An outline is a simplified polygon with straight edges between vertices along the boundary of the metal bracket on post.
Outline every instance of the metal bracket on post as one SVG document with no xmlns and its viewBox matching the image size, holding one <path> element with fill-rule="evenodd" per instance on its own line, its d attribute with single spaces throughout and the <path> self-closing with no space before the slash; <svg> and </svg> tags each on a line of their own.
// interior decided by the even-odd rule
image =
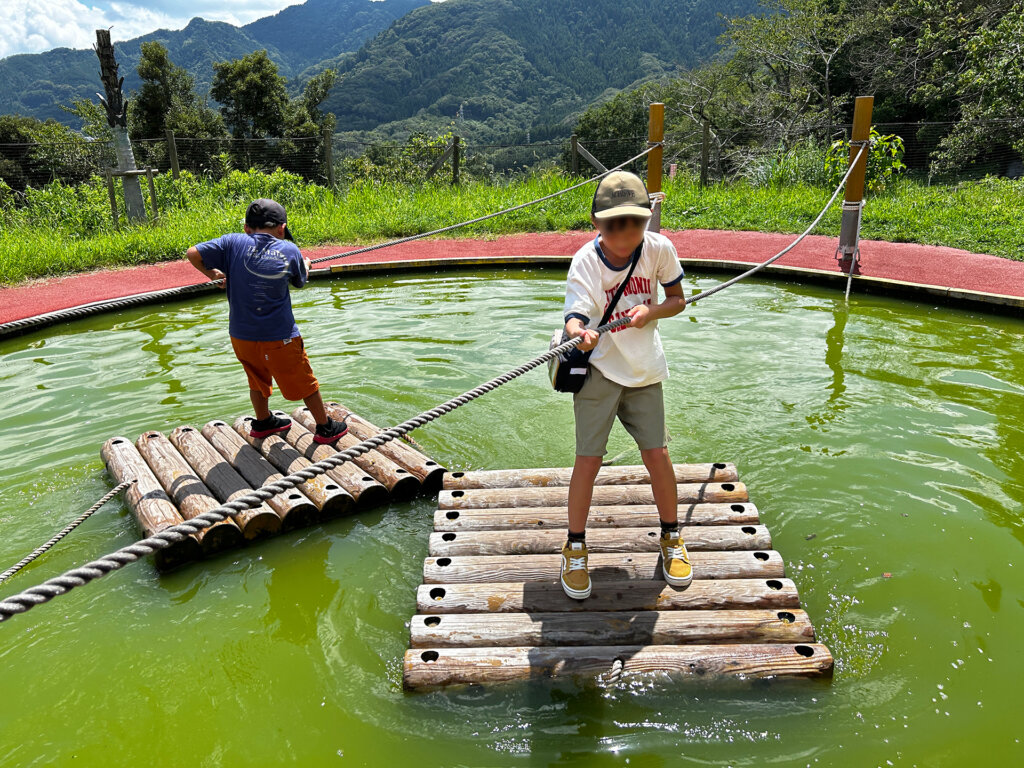
<svg viewBox="0 0 1024 768">
<path fill-rule="evenodd" d="M 859 246 L 860 233 L 864 200 L 855 203 L 844 202 L 842 208 L 842 214 L 840 238 L 835 257 L 840 262 L 850 259 L 850 264 L 845 294 L 845 299 L 849 299 L 853 275 L 856 270 L 860 255 Z"/>
</svg>

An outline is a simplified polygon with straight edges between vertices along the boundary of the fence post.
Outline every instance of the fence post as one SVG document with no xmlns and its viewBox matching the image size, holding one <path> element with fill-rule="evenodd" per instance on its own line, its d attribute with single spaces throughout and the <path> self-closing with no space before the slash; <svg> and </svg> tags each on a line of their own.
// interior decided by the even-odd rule
<svg viewBox="0 0 1024 768">
<path fill-rule="evenodd" d="M 153 168 L 149 166 L 145 168 L 151 200 L 151 219 L 153 223 L 156 223 L 158 216 L 157 198 L 155 188 L 154 181 Z"/>
<path fill-rule="evenodd" d="M 662 193 L 662 181 L 663 147 L 658 146 L 647 155 L 647 185 L 649 193 Z M 649 129 L 648 146 L 662 142 L 664 138 L 664 103 L 650 103 L 649 110 Z M 661 202 L 653 204 L 653 214 L 649 222 L 648 229 L 660 233 L 661 225 Z"/>
<path fill-rule="evenodd" d="M 856 97 L 850 151 L 849 164 L 855 167 L 846 184 L 842 214 L 840 238 L 835 256 L 842 261 L 850 260 L 850 264 L 846 292 L 847 299 L 859 256 L 859 240 L 863 206 L 867 160 L 870 149 L 870 134 L 873 105 L 873 97 L 869 96 Z M 863 148 L 864 151 L 859 160 L 856 159 Z"/>
<path fill-rule="evenodd" d="M 571 167 L 571 171 L 573 175 L 577 175 L 579 171 L 578 137 L 578 135 L 574 133 L 571 137 L 571 153 L 570 157 Z"/>
<path fill-rule="evenodd" d="M 708 183 L 709 157 L 710 143 L 710 129 L 708 121 L 704 120 L 703 125 L 702 147 L 701 154 L 700 177 L 700 187 L 705 188 Z"/>
<path fill-rule="evenodd" d="M 323 131 L 323 155 L 327 173 L 327 177 L 329 188 L 333 190 L 336 188 L 335 171 L 333 161 L 333 134 L 331 129 L 325 128 Z"/>
<path fill-rule="evenodd" d="M 110 168 L 105 168 L 104 171 L 112 214 L 113 223 L 115 228 L 119 228 L 119 222 L 117 206 L 116 195 L 112 173 Z"/>
<path fill-rule="evenodd" d="M 460 137 L 456 134 L 453 138 L 452 169 L 452 185 L 459 185 L 460 163 Z"/>
<path fill-rule="evenodd" d="M 180 169 L 176 146 L 176 140 L 173 130 L 168 129 L 166 132 L 166 137 L 168 152 L 168 156 L 173 179 L 178 181 L 180 174 Z"/>
</svg>

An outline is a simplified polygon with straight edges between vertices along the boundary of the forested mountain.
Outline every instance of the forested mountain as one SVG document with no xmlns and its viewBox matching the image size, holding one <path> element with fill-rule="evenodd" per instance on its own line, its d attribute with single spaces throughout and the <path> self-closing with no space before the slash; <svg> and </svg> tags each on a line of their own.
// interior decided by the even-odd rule
<svg viewBox="0 0 1024 768">
<path fill-rule="evenodd" d="M 213 63 L 241 57 L 264 47 L 284 77 L 294 78 L 304 70 L 346 51 L 352 51 L 400 17 L 430 0 L 308 0 L 303 4 L 286 8 L 274 16 L 263 18 L 242 27 L 195 18 L 181 31 L 158 30 L 142 37 L 115 44 L 116 53 L 127 92 L 137 89 L 141 83 L 135 70 L 141 55 L 141 43 L 157 40 L 167 48 L 173 61 L 193 75 L 201 95 L 208 91 L 213 75 Z M 93 98 L 99 88 L 98 63 L 93 51 L 62 48 L 38 54 L 19 54 L 0 60 L 0 114 L 18 113 L 44 119 L 52 117 L 65 122 L 76 122 L 59 108 L 78 98 Z"/>
<path fill-rule="evenodd" d="M 621 89 L 643 79 L 673 71 L 680 65 L 694 65 L 714 54 L 723 25 L 720 15 L 744 15 L 758 8 L 755 0 L 451 0 L 424 6 L 404 16 L 358 51 L 329 63 L 342 73 L 324 108 L 337 116 L 339 131 L 414 127 L 433 129 L 460 116 L 460 133 L 481 137 L 505 135 L 511 130 L 548 125 L 579 111 L 607 90 Z"/>
</svg>

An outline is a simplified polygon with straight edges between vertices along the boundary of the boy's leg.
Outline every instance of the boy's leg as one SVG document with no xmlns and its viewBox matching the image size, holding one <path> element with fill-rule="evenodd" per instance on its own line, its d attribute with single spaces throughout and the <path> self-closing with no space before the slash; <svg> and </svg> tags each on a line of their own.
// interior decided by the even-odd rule
<svg viewBox="0 0 1024 768">
<path fill-rule="evenodd" d="M 570 540 L 573 536 L 581 538 L 585 532 L 586 525 L 593 494 L 594 481 L 601 467 L 602 456 L 586 456 L 576 455 L 575 462 L 569 486 L 568 501 L 568 527 Z"/>
<path fill-rule="evenodd" d="M 664 524 L 677 525 L 677 489 L 674 469 L 672 465 L 667 447 L 641 450 L 641 456 L 651 478 L 653 495 L 658 509 L 660 521 Z"/>
<path fill-rule="evenodd" d="M 255 419 L 258 421 L 264 421 L 270 418 L 271 414 L 269 407 L 269 397 L 256 390 L 250 389 L 250 399 L 254 409 Z"/>
<path fill-rule="evenodd" d="M 321 425 L 326 423 L 328 418 L 320 391 L 317 389 L 314 393 L 304 398 L 303 401 L 313 417 L 317 425 Z"/>
</svg>

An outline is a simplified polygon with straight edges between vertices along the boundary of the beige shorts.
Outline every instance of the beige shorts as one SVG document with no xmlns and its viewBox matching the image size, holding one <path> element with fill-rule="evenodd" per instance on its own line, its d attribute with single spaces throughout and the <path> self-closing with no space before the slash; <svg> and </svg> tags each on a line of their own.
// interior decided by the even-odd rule
<svg viewBox="0 0 1024 768">
<path fill-rule="evenodd" d="M 642 451 L 667 446 L 668 436 L 665 418 L 662 383 L 641 387 L 627 387 L 611 381 L 591 364 L 582 390 L 574 395 L 574 406 L 576 441 L 576 456 L 602 456 L 606 454 L 608 438 L 616 416 Z"/>
</svg>

